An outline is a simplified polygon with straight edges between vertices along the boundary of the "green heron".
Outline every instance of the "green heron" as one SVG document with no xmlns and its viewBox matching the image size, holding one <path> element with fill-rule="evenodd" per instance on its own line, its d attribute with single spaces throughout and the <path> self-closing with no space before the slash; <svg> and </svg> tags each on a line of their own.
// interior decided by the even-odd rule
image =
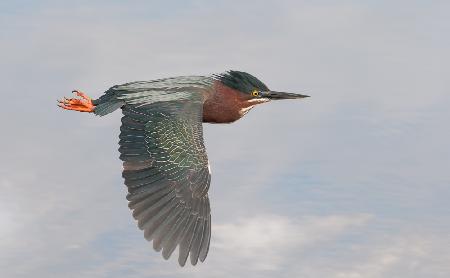
<svg viewBox="0 0 450 278">
<path fill-rule="evenodd" d="M 211 177 L 211 172 L 203 139 L 202 122 L 211 123 L 231 123 L 241 118 L 256 105 L 274 100 L 304 98 L 309 96 L 298 94 L 272 91 L 262 82 L 251 74 L 239 71 L 229 71 L 211 76 L 184 76 L 148 81 L 133 82 L 111 87 L 100 98 L 93 100 L 78 90 L 72 91 L 81 98 L 65 98 L 59 101 L 59 106 L 65 109 L 93 113 L 102 117 L 121 107 L 123 113 L 119 145 L 120 158 L 123 162 L 123 178 L 128 190 L 127 200 L 140 229 L 144 231 L 144 237 L 149 241 L 153 241 L 153 246 L 156 251 L 162 251 L 163 258 L 168 259 L 179 245 L 179 265 L 184 266 L 189 255 L 192 265 L 196 265 L 199 260 L 203 262 L 208 254 L 211 232 L 211 219 L 208 193 Z"/>
</svg>

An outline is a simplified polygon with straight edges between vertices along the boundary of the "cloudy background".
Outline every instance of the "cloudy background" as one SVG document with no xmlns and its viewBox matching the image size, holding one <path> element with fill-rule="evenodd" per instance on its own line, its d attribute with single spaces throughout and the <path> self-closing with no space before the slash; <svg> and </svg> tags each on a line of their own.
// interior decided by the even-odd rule
<svg viewBox="0 0 450 278">
<path fill-rule="evenodd" d="M 0 74 L 2 107 L 0 113 L 0 277 L 208 277 L 450 277 L 450 78 L 450 4 L 446 1 L 322 1 L 127 1 L 20 1 L 0 1 Z M 102 118 L 58 110 L 55 101 L 76 88 L 96 97 L 112 85 L 137 80 L 148 80 L 168 76 L 222 72 L 228 69 L 246 70 L 260 78 L 272 89 L 310 94 L 307 100 L 278 102 L 257 107 L 243 119 L 231 125 L 205 125 L 205 138 L 213 173 L 210 195 L 213 220 L 211 249 L 205 263 L 180 269 L 174 256 L 167 262 L 143 238 L 128 211 L 117 148 L 120 112 Z"/>
</svg>

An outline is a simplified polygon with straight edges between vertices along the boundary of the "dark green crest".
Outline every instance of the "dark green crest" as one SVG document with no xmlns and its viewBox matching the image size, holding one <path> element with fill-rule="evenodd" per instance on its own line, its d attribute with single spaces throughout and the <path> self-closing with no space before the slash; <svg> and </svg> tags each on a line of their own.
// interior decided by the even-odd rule
<svg viewBox="0 0 450 278">
<path fill-rule="evenodd" d="M 251 74 L 244 72 L 231 70 L 222 74 L 214 75 L 214 78 L 218 80 L 224 84 L 229 87 L 245 93 L 252 93 L 255 89 L 259 91 L 269 91 L 268 87 L 262 82 Z"/>
</svg>

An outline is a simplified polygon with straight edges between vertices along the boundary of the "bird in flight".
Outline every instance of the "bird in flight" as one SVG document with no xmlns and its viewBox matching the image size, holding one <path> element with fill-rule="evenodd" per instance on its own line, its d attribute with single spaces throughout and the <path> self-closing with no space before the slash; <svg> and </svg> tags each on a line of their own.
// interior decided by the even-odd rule
<svg viewBox="0 0 450 278">
<path fill-rule="evenodd" d="M 231 123 L 241 118 L 256 105 L 275 100 L 304 98 L 309 96 L 298 94 L 272 91 L 261 81 L 249 73 L 238 71 L 228 71 L 221 74 L 214 74 L 210 76 L 183 76 L 147 81 L 140 81 L 113 86 L 97 99 L 92 99 L 78 90 L 73 91 L 79 98 L 64 98 L 58 101 L 58 106 L 64 109 L 92 113 L 101 117 L 121 108 L 122 114 L 119 141 L 120 158 L 123 162 L 123 178 L 128 190 L 127 199 L 133 215 L 148 241 L 153 241 L 153 248 L 158 252 L 162 250 L 162 256 L 167 260 L 178 246 L 179 250 L 178 263 L 184 267 L 189 255 L 192 266 L 196 265 L 199 259 L 202 263 L 208 254 L 211 234 L 211 217 L 208 193 L 211 179 L 211 172 L 203 139 L 202 123 Z"/>
</svg>

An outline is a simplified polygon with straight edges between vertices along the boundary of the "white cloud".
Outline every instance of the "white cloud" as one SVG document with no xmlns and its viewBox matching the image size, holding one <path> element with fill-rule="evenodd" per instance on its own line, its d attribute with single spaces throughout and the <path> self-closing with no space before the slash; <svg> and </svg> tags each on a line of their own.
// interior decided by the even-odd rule
<svg viewBox="0 0 450 278">
<path fill-rule="evenodd" d="M 295 219 L 291 217 L 272 215 L 260 215 L 252 218 L 246 218 L 240 219 L 232 223 L 216 224 L 213 229 L 215 242 L 214 240 L 212 244 L 223 257 L 233 257 L 237 260 L 258 270 L 275 270 L 288 261 L 292 261 L 302 256 L 306 248 L 311 248 L 315 245 L 323 241 L 332 240 L 347 230 L 356 226 L 360 226 L 364 224 L 369 220 L 370 216 L 366 215 L 341 215 L 301 217 Z"/>
<path fill-rule="evenodd" d="M 110 258 L 82 272 L 82 275 L 92 277 L 120 277 L 120 273 L 126 272 L 129 277 L 142 277 L 150 275 L 160 277 L 225 277 L 238 276 L 245 272 L 250 277 L 271 277 L 274 272 L 283 278 L 288 273 L 296 270 L 299 261 L 305 261 L 312 250 L 328 249 L 328 245 L 333 246 L 341 236 L 345 237 L 348 234 L 353 234 L 356 229 L 362 229 L 370 221 L 371 215 L 349 215 L 314 216 L 295 218 L 277 215 L 260 215 L 246 218 L 242 217 L 235 221 L 222 223 L 214 222 L 212 229 L 212 238 L 210 251 L 206 261 L 194 267 L 188 265 L 183 268 L 179 268 L 176 261 L 176 255 L 167 262 L 162 260 L 159 255 L 154 253 L 149 245 L 144 243 L 140 238 L 135 238 L 130 242 L 128 238 L 119 253 L 118 257 Z"/>
<path fill-rule="evenodd" d="M 336 278 L 371 278 L 394 277 L 447 277 L 450 272 L 450 266 L 448 263 L 450 260 L 450 252 L 447 247 L 450 246 L 450 236 L 439 237 L 434 234 L 411 232 L 401 236 L 392 236 L 385 238 L 384 242 L 378 242 L 364 248 L 372 250 L 367 252 L 367 256 L 360 258 L 356 258 L 354 265 L 345 270 L 336 273 Z"/>
</svg>

